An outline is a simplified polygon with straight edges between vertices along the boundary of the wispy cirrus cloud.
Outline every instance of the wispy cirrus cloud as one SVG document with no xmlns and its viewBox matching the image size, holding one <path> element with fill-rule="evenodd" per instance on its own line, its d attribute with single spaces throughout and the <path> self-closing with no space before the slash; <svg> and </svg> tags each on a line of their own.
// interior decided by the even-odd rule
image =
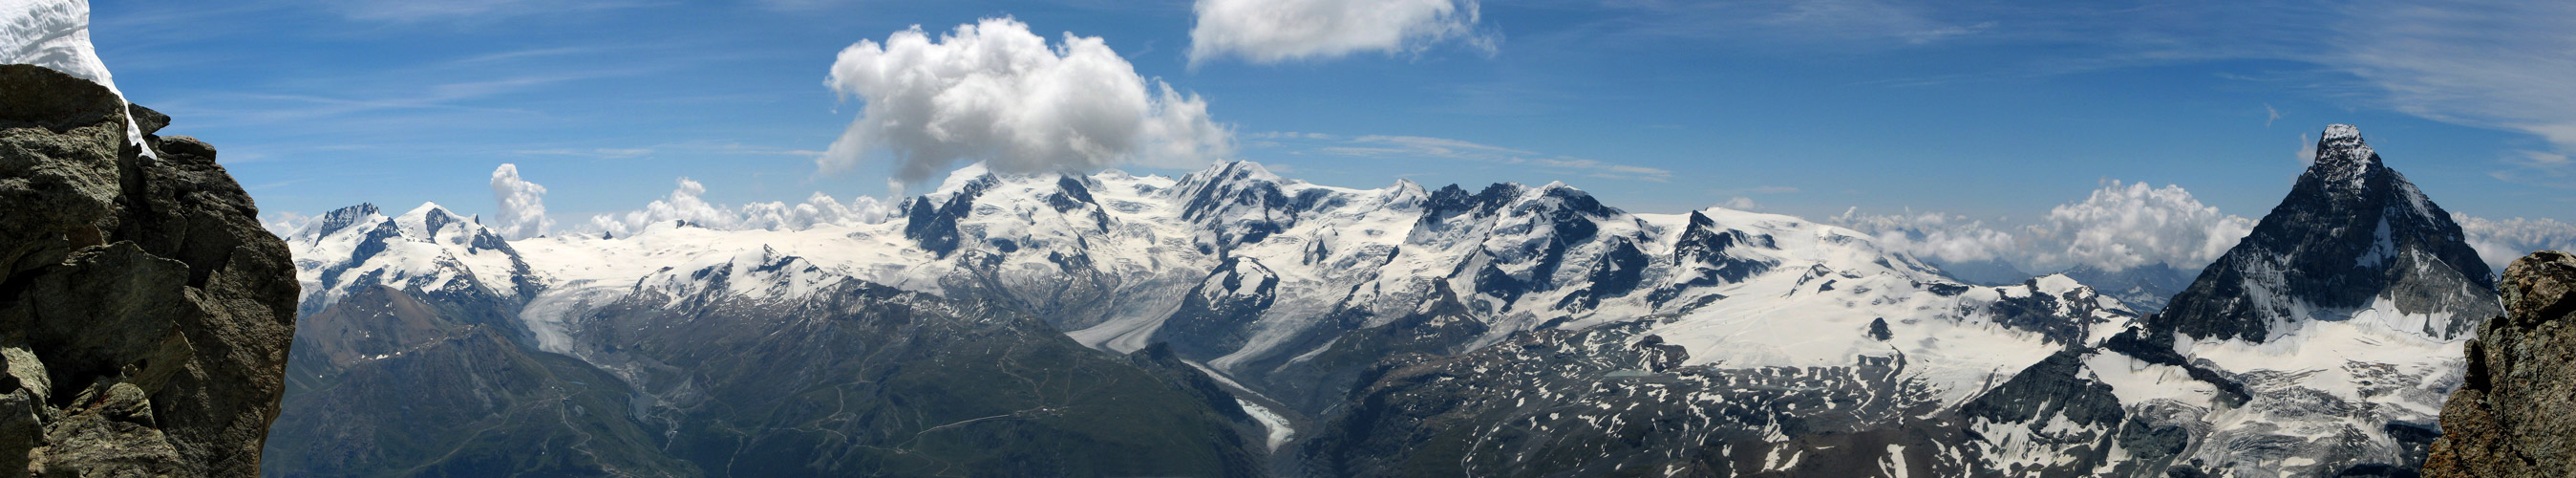
<svg viewBox="0 0 2576 478">
<path fill-rule="evenodd" d="M 1414 136 L 1368 135 L 1344 139 L 1328 135 L 1306 134 L 1307 139 L 1337 140 L 1348 145 L 1323 147 L 1321 151 L 1348 156 L 1378 156 L 1401 155 L 1426 156 L 1463 159 L 1484 158 L 1494 156 L 1535 156 L 1541 154 L 1529 151 L 1481 144 L 1454 139 Z"/>
<path fill-rule="evenodd" d="M 779 156 L 813 158 L 823 155 L 823 151 L 755 145 L 731 142 L 700 142 L 663 143 L 633 147 L 602 147 L 574 148 L 558 147 L 510 150 L 511 154 L 602 159 L 622 159 L 674 153 L 708 156 Z"/>
<path fill-rule="evenodd" d="M 1739 40 L 1786 41 L 1812 45 L 1886 45 L 1890 46 L 1923 45 L 1986 34 L 1998 28 L 1999 22 L 1955 11 L 1980 9 L 1972 4 L 1918 2 L 1886 0 L 1761 0 L 1726 2 L 1710 2 L 1679 0 L 1606 0 L 1595 2 L 1571 2 L 1625 13 L 1594 26 L 1601 34 L 1625 39 Z"/>
<path fill-rule="evenodd" d="M 1711 193 L 1719 195 L 1773 194 L 1788 194 L 1801 192 L 1801 188 L 1786 186 L 1758 186 L 1758 187 L 1712 190 Z"/>
<path fill-rule="evenodd" d="M 2374 1 L 2345 7 L 2348 16 L 2315 61 L 2347 73 L 2380 90 L 2379 100 L 2396 110 L 2444 122 L 2527 133 L 2547 141 L 2553 151 L 2529 151 L 2503 160 L 2507 167 L 2498 178 L 2511 181 L 2536 175 L 2560 181 L 2576 175 L 2576 166 L 2565 159 L 2576 150 L 2576 88 L 2568 88 L 2568 79 L 2576 75 L 2576 28 L 2576 4 L 2564 2 L 2519 2 L 2488 0 L 2451 0 L 2424 2 Z"/>
<path fill-rule="evenodd" d="M 1567 0 L 1540 4 L 1604 17 L 1563 36 L 1593 41 L 1595 45 L 1695 42 L 1704 47 L 1828 54 L 1887 49 L 1971 53 L 2000 60 L 1864 83 L 1892 87 L 2038 78 L 2133 68 L 2256 60 L 2273 68 L 2255 75 L 2221 73 L 2227 79 L 2261 82 L 2319 100 L 2387 110 L 2451 124 L 2530 135 L 2542 145 L 2497 159 L 2494 177 L 2508 181 L 2561 183 L 2576 176 L 2576 166 L 2557 159 L 2576 154 L 2576 89 L 2566 86 L 2576 70 L 2576 3 L 2503 0 L 2406 0 L 2219 2 L 2114 1 L 2045 6 L 1997 0 L 1755 0 L 1735 2 L 1698 2 L 1678 0 Z M 2267 127 L 2285 118 L 2285 112 L 2267 103 L 2261 113 Z"/>
<path fill-rule="evenodd" d="M 584 13 L 671 4 L 665 1 L 601 0 L 338 0 L 326 3 L 328 7 L 350 19 L 402 23 L 444 21 L 488 21 L 532 15 Z"/>
<path fill-rule="evenodd" d="M 1664 169 L 1546 153 L 1448 138 L 1398 135 L 1371 135 L 1349 136 L 1320 133 L 1294 132 L 1266 132 L 1246 135 L 1247 147 L 1280 150 L 1289 154 L 1320 155 L 1362 158 L 1458 160 L 1553 169 L 1561 173 L 1608 179 L 1668 182 L 1674 172 Z"/>
<path fill-rule="evenodd" d="M 1418 51 L 1443 42 L 1459 42 L 1491 53 L 1500 41 L 1499 34 L 1477 31 L 1481 16 L 1478 0 L 1198 0 L 1194 6 L 1195 18 L 1188 55 L 1193 65 L 1229 57 L 1260 64 L 1336 59 L 1354 54 L 1375 52 L 1392 54 Z"/>
<path fill-rule="evenodd" d="M 2490 176 L 2503 181 L 2557 188 L 2576 188 L 2576 183 L 2571 183 L 2570 179 L 2576 179 L 2576 161 L 2566 154 L 2538 151 L 2517 151 L 2502 161 L 2507 168 L 2491 172 Z"/>
<path fill-rule="evenodd" d="M 633 158 L 652 154 L 657 151 L 652 148 L 594 148 L 586 149 L 564 148 L 524 150 L 511 151 L 515 154 L 549 156 L 562 156 L 609 159 Z"/>
</svg>

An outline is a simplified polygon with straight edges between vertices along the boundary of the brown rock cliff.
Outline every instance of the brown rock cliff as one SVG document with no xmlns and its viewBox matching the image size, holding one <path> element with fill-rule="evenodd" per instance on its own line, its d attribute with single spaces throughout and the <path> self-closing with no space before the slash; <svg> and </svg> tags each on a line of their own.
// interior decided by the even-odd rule
<svg viewBox="0 0 2576 478">
<path fill-rule="evenodd" d="M 251 197 L 215 162 L 215 149 L 192 138 L 153 136 L 170 118 L 140 107 L 130 108 L 108 88 L 43 67 L 0 64 L 0 275 L 0 398 L 0 476 L 255 476 L 268 425 L 277 415 L 298 287 L 286 245 L 259 226 Z M 159 158 L 148 157 L 125 139 L 129 110 Z"/>
<path fill-rule="evenodd" d="M 2446 403 L 2440 420 L 2444 435 L 2434 443 L 2423 474 L 2428 477 L 2576 477 L 2576 293 L 2576 257 L 2564 252 L 2542 251 L 2513 262 L 2500 283 L 2507 314 L 2482 324 L 2475 339 L 2466 343 L 2468 370 L 2464 385 Z"/>
</svg>

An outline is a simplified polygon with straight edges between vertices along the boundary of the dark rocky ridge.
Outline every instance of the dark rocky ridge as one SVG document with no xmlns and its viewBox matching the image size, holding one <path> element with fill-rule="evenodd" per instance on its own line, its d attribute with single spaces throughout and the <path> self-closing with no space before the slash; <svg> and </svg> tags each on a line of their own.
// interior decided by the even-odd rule
<svg viewBox="0 0 2576 478">
<path fill-rule="evenodd" d="M 2426 477 L 2554 477 L 2576 475 L 2576 447 L 2566 444 L 2576 430 L 2576 386 L 2576 293 L 2576 257 L 2564 252 L 2542 251 L 2518 260 L 2509 266 L 2502 282 L 2506 315 L 2488 320 L 2478 329 L 2478 336 L 2464 345 L 2470 366 L 2465 381 L 2445 405 L 2440 419 L 2444 435 L 2434 443 L 2423 472 Z"/>
<path fill-rule="evenodd" d="M 33 65 L 0 65 L 0 264 L 7 276 L 0 283 L 0 374 L 0 456 L 0 473 L 48 476 L 252 476 L 269 426 L 277 415 L 298 287 L 285 245 L 258 225 L 253 201 L 215 160 L 215 149 L 192 138 L 153 136 L 170 118 L 137 106 L 129 110 L 158 160 L 126 141 L 128 109 L 121 98 L 99 84 Z"/>
</svg>

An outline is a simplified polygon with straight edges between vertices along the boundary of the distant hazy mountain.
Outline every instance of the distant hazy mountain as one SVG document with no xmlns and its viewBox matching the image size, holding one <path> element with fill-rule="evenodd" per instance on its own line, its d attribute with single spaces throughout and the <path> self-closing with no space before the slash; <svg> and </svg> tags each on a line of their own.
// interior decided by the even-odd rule
<svg viewBox="0 0 2576 478">
<path fill-rule="evenodd" d="M 2016 283 L 2034 276 L 2005 261 L 1993 259 L 1977 261 L 1956 261 L 1935 263 L 1948 276 L 1967 283 L 1981 285 L 2000 285 Z"/>
<path fill-rule="evenodd" d="M 2108 271 L 2095 267 L 2078 267 L 2061 273 L 2091 286 L 2105 294 L 2119 299 L 2141 313 L 2152 313 L 2162 310 L 2173 296 L 2191 285 L 2196 274 L 2161 263 L 2126 268 L 2118 271 Z"/>
</svg>

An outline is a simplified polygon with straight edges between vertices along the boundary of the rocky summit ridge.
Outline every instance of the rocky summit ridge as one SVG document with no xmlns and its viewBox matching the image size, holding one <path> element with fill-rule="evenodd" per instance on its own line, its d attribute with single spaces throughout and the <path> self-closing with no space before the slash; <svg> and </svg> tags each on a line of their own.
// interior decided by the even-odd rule
<svg viewBox="0 0 2576 478">
<path fill-rule="evenodd" d="M 116 92 L 99 83 L 38 65 L 0 65 L 0 275 L 0 453 L 0 474 L 43 476 L 253 476 L 269 423 L 276 418 L 298 290 L 286 245 L 260 227 L 252 200 L 215 160 L 215 149 L 191 137 L 155 135 L 171 118 L 138 106 L 130 108 Z"/>
<path fill-rule="evenodd" d="M 2466 381 L 2443 408 L 2441 420 L 2444 435 L 2434 443 L 2423 473 L 2428 477 L 2552 477 L 2576 475 L 2576 447 L 2566 443 L 2576 432 L 2576 396 L 2576 255 L 2555 251 L 2542 251 L 2517 260 L 2507 268 L 2502 283 L 2506 314 L 2485 322 L 2465 348 L 2469 362 Z"/>
</svg>

